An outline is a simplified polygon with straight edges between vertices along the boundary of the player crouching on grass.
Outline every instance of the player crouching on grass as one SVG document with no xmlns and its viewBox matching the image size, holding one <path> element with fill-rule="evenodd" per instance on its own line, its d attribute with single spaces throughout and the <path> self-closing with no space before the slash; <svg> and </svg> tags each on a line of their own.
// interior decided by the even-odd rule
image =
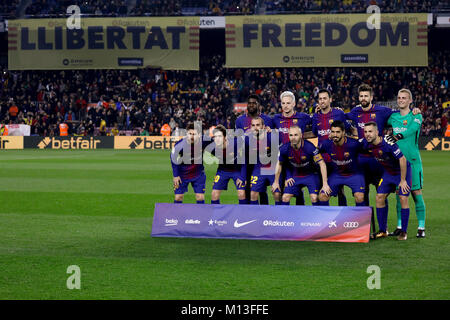
<svg viewBox="0 0 450 320">
<path fill-rule="evenodd" d="M 365 184 L 364 177 L 358 165 L 358 156 L 361 149 L 361 145 L 358 140 L 350 138 L 345 136 L 345 123 L 339 120 L 335 120 L 330 127 L 330 140 L 323 140 L 319 146 L 319 152 L 323 155 L 327 155 L 331 161 L 330 163 L 331 173 L 328 179 L 329 185 L 332 191 L 331 196 L 324 193 L 320 193 L 319 200 L 326 203 L 328 206 L 330 197 L 337 196 L 338 192 L 343 186 L 347 186 L 351 188 L 355 199 L 356 206 L 364 206 L 364 196 Z"/>
<path fill-rule="evenodd" d="M 376 213 L 379 226 L 379 230 L 375 236 L 377 238 L 387 237 L 389 233 L 387 229 L 388 209 L 388 203 L 386 200 L 389 194 L 395 192 L 398 185 L 398 193 L 401 204 L 401 222 L 402 228 L 400 233 L 397 238 L 399 240 L 407 240 L 407 230 L 409 218 L 409 206 L 408 199 L 411 187 L 411 168 L 409 163 L 397 145 L 387 141 L 380 136 L 376 122 L 367 122 L 364 126 L 364 132 L 365 140 L 362 141 L 362 147 L 383 166 L 384 172 L 377 188 L 376 203 Z"/>
<path fill-rule="evenodd" d="M 176 143 L 171 152 L 171 161 L 173 172 L 173 184 L 175 196 L 174 203 L 183 203 L 184 193 L 188 192 L 188 185 L 191 184 L 194 190 L 197 205 L 206 203 L 204 199 L 206 177 L 203 164 L 203 151 L 209 142 L 201 137 L 201 127 L 197 128 L 192 122 L 187 127 L 187 136 Z"/>
<path fill-rule="evenodd" d="M 222 125 L 218 125 L 213 131 L 214 149 L 210 151 L 212 155 L 219 159 L 219 163 L 214 180 L 211 197 L 211 204 L 220 204 L 220 197 L 222 190 L 227 190 L 230 178 L 234 181 L 237 191 L 237 195 L 239 200 L 239 204 L 248 204 L 245 193 L 246 178 L 246 168 L 245 164 L 240 164 L 239 160 L 243 155 L 244 140 L 238 137 L 228 137 L 226 128 Z"/>
<path fill-rule="evenodd" d="M 279 148 L 279 135 L 276 130 L 272 133 L 267 131 L 266 127 L 262 118 L 261 117 L 257 117 L 251 120 L 251 130 L 245 137 L 245 159 L 247 164 L 255 164 L 252 173 L 250 180 L 250 204 L 254 205 L 258 204 L 258 198 L 260 193 L 266 192 L 268 186 L 273 184 L 275 177 L 275 170 L 274 166 Z M 281 189 L 272 189 L 273 197 L 276 205 L 281 205 Z M 271 159 L 275 156 L 275 160 Z"/>
<path fill-rule="evenodd" d="M 319 176 L 315 164 L 319 165 L 322 176 L 322 180 L 323 186 L 321 191 L 328 195 L 331 191 L 327 181 L 327 171 L 325 163 L 317 148 L 310 142 L 303 139 L 302 132 L 298 126 L 294 125 L 289 128 L 289 137 L 290 143 L 285 144 L 280 148 L 279 157 L 275 171 L 275 178 L 272 187 L 273 191 L 280 189 L 280 177 L 283 167 L 287 167 L 284 193 L 282 197 L 283 205 L 289 205 L 291 199 L 301 188 L 307 186 L 311 201 L 313 205 L 322 205 L 318 201 L 318 193 L 320 189 L 320 185 Z"/>
</svg>

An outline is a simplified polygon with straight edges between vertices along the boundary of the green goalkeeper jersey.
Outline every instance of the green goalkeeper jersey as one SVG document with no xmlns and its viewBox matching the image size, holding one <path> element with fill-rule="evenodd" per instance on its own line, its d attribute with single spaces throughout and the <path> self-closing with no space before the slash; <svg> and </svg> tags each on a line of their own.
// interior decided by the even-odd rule
<svg viewBox="0 0 450 320">
<path fill-rule="evenodd" d="M 388 124 L 392 126 L 394 135 L 401 133 L 403 135 L 403 139 L 398 140 L 397 144 L 401 151 L 409 162 L 421 163 L 421 159 L 418 144 L 419 136 L 423 118 L 421 114 L 413 115 L 414 114 L 410 111 L 407 115 L 403 116 L 398 112 L 393 113 L 388 120 Z"/>
</svg>

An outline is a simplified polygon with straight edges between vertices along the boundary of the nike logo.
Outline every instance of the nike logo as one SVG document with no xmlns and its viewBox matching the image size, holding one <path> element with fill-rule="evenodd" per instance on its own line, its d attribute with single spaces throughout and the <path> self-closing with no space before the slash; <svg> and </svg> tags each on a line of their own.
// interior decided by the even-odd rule
<svg viewBox="0 0 450 320">
<path fill-rule="evenodd" d="M 245 222 L 239 223 L 238 224 L 238 220 L 235 220 L 234 225 L 235 228 L 239 228 L 246 225 L 254 222 L 258 220 L 253 220 Z"/>
</svg>

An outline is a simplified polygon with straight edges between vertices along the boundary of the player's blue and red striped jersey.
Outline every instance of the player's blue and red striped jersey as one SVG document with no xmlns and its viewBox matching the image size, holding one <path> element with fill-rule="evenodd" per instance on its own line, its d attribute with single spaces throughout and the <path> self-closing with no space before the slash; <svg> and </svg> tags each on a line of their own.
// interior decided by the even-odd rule
<svg viewBox="0 0 450 320">
<path fill-rule="evenodd" d="M 280 149 L 279 156 L 279 160 L 282 165 L 286 167 L 286 179 L 294 177 L 304 177 L 312 174 L 317 173 L 317 168 L 316 163 L 323 160 L 318 150 L 311 141 L 303 140 L 303 145 L 299 149 L 295 149 L 290 143 L 282 145 Z"/>
<path fill-rule="evenodd" d="M 364 138 L 364 124 L 368 122 L 376 122 L 379 130 L 379 135 L 382 136 L 385 127 L 389 118 L 394 111 L 390 108 L 381 105 L 373 104 L 370 110 L 364 111 L 361 106 L 357 106 L 353 108 L 350 112 L 345 114 L 347 119 L 352 121 L 354 126 L 357 128 L 358 136 L 359 139 Z"/>
<path fill-rule="evenodd" d="M 376 122 L 378 127 L 380 137 L 383 136 L 383 132 L 388 120 L 390 116 L 394 111 L 387 107 L 375 104 L 372 104 L 372 106 L 368 111 L 364 111 L 361 106 L 357 106 L 352 109 L 349 113 L 346 113 L 346 118 L 352 121 L 354 126 L 357 128 L 358 135 L 358 139 L 364 138 L 364 127 L 365 123 L 370 122 Z M 365 150 L 360 153 L 360 157 L 371 157 Z"/>
<path fill-rule="evenodd" d="M 391 144 L 388 143 L 382 139 L 378 146 L 368 142 L 364 138 L 362 141 L 362 148 L 365 150 L 381 164 L 386 172 L 392 175 L 400 175 L 401 172 L 399 159 L 404 156 L 399 148 L 395 143 Z"/>
<path fill-rule="evenodd" d="M 212 155 L 219 159 L 218 171 L 233 172 L 240 172 L 245 182 L 245 174 L 246 172 L 244 154 L 245 150 L 244 139 L 241 137 L 234 137 L 229 140 L 227 145 L 223 148 L 216 148 L 215 142 L 213 145 L 213 149 L 211 151 Z"/>
<path fill-rule="evenodd" d="M 246 114 L 242 115 L 236 119 L 235 124 L 235 128 L 237 129 L 241 129 L 245 132 L 249 131 L 251 128 L 251 122 L 252 118 Z M 263 119 L 265 126 L 272 128 L 273 128 L 273 126 L 272 119 L 268 116 L 264 114 L 260 114 L 259 116 Z"/>
<path fill-rule="evenodd" d="M 266 132 L 264 135 L 257 137 L 251 132 L 245 136 L 246 163 L 247 164 L 254 164 L 256 169 L 265 168 L 270 168 L 276 164 L 276 156 L 279 150 L 279 141 L 281 140 L 275 138 L 277 133 Z M 273 154 L 275 158 L 275 164 L 269 161 L 272 157 Z M 274 140 L 272 142 L 272 136 Z"/>
<path fill-rule="evenodd" d="M 319 143 L 323 141 L 328 139 L 331 132 L 331 124 L 336 120 L 340 120 L 345 124 L 345 128 L 348 133 L 351 127 L 346 120 L 346 114 L 341 110 L 332 108 L 331 111 L 325 114 L 319 111 L 318 113 L 313 114 L 312 119 L 312 131 L 318 138 Z"/>
<path fill-rule="evenodd" d="M 193 144 L 188 143 L 186 138 L 185 138 L 178 141 L 173 148 L 171 154 L 171 161 L 173 172 L 174 177 L 180 176 L 181 180 L 191 180 L 195 179 L 200 176 L 204 172 L 203 159 L 203 152 L 207 145 L 212 142 L 202 138 Z"/>
<path fill-rule="evenodd" d="M 311 124 L 311 117 L 305 113 L 300 112 L 296 112 L 290 117 L 286 117 L 281 114 L 275 114 L 272 119 L 274 128 L 278 129 L 280 132 L 281 144 L 289 143 L 289 133 L 288 131 L 291 126 L 296 125 L 301 129 L 303 134 L 307 130 L 307 126 Z"/>
<path fill-rule="evenodd" d="M 319 145 L 319 151 L 324 158 L 329 156 L 330 160 L 331 160 L 330 165 L 332 169 L 332 172 L 345 176 L 350 176 L 359 173 L 360 169 L 358 165 L 358 155 L 362 149 L 362 145 L 358 140 L 346 137 L 344 137 L 344 142 L 342 146 L 336 145 L 332 140 L 326 140 L 322 141 Z"/>
</svg>

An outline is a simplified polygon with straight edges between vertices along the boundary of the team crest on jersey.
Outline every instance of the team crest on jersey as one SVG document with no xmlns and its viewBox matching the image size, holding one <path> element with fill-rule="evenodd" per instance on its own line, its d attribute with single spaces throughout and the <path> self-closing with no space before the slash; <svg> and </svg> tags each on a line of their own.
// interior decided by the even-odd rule
<svg viewBox="0 0 450 320">
<path fill-rule="evenodd" d="M 305 156 L 301 156 L 301 160 L 303 160 L 303 161 L 307 159 L 307 157 Z"/>
<path fill-rule="evenodd" d="M 376 114 L 374 113 L 373 113 L 369 116 L 373 119 L 377 118 L 376 117 Z"/>
<path fill-rule="evenodd" d="M 349 152 L 344 152 L 344 157 L 347 158 L 350 156 Z"/>
<path fill-rule="evenodd" d="M 383 154 L 382 150 L 379 150 L 378 153 L 379 156 L 381 157 Z"/>
<path fill-rule="evenodd" d="M 298 120 L 299 119 L 293 119 L 293 124 L 297 124 Z"/>
<path fill-rule="evenodd" d="M 328 121 L 330 125 L 332 124 L 334 120 L 332 119 L 331 119 Z"/>
<path fill-rule="evenodd" d="M 406 121 L 408 120 L 403 120 L 403 125 L 406 126 L 408 122 Z"/>
</svg>

